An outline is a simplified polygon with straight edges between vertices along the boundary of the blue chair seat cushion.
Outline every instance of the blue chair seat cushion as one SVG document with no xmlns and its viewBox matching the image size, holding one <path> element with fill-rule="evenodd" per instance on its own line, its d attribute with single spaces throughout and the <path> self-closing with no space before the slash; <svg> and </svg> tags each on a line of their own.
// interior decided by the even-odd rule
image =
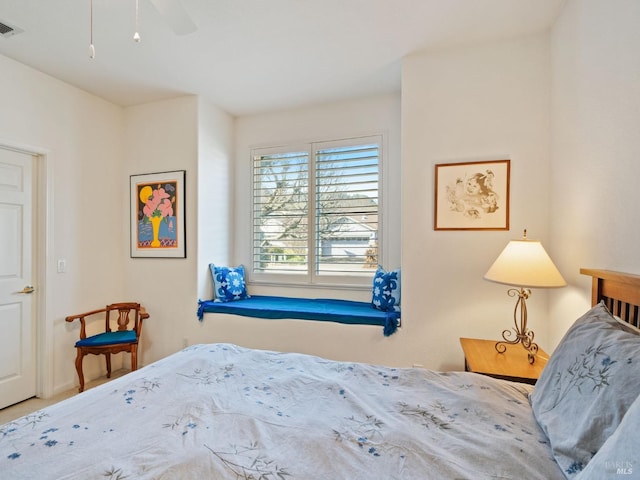
<svg viewBox="0 0 640 480">
<path fill-rule="evenodd" d="M 79 340 L 75 345 L 76 347 L 89 346 L 101 346 L 115 344 L 135 343 L 137 340 L 135 330 L 124 330 L 122 331 L 116 331 L 103 333 L 95 335 Z"/>
</svg>

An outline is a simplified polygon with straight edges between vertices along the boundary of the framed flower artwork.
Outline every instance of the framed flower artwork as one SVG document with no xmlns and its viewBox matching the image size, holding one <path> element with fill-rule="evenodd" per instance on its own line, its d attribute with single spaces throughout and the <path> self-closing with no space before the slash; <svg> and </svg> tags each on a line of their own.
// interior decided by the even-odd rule
<svg viewBox="0 0 640 480">
<path fill-rule="evenodd" d="M 185 205 L 185 170 L 174 171 L 144 174 L 130 176 L 130 188 L 131 200 L 130 204 L 131 228 L 131 258 L 151 257 L 156 258 L 186 258 Z"/>
<path fill-rule="evenodd" d="M 509 230 L 510 164 L 510 160 L 491 160 L 491 161 L 442 164 L 435 165 L 435 201 L 434 230 Z"/>
</svg>

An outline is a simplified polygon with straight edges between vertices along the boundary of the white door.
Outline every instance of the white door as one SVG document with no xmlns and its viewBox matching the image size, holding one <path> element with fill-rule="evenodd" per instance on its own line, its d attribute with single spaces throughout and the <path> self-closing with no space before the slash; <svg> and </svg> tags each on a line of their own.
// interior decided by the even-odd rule
<svg viewBox="0 0 640 480">
<path fill-rule="evenodd" d="M 36 366 L 35 293 L 28 293 L 34 288 L 33 249 L 33 204 L 34 186 L 33 169 L 34 157 L 28 154 L 0 148 L 0 409 L 36 395 Z"/>
</svg>

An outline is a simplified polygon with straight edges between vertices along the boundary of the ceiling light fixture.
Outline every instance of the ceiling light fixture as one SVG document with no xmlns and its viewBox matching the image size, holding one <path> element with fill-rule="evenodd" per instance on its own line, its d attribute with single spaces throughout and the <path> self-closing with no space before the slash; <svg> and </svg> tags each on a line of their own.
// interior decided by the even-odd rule
<svg viewBox="0 0 640 480">
<path fill-rule="evenodd" d="M 134 41 L 139 43 L 141 39 L 138 31 L 139 19 L 139 0 L 135 0 L 135 32 L 133 38 Z"/>
<path fill-rule="evenodd" d="M 95 47 L 93 41 L 93 0 L 90 0 L 90 38 L 89 55 L 90 59 L 95 59 Z M 137 43 L 141 42 L 141 38 L 139 32 L 139 0 L 135 0 L 135 31 L 133 36 L 133 40 Z"/>
<path fill-rule="evenodd" d="M 95 56 L 95 48 L 93 42 L 93 0 L 90 0 L 90 37 L 89 56 L 92 60 Z"/>
</svg>

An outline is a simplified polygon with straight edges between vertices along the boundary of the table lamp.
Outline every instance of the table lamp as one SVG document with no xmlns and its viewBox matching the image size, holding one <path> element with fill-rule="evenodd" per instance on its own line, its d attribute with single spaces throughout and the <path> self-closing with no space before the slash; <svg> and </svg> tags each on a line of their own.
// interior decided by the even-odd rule
<svg viewBox="0 0 640 480">
<path fill-rule="evenodd" d="M 566 282 L 543 247 L 541 242 L 527 239 L 525 228 L 522 240 L 511 240 L 486 273 L 483 279 L 503 284 L 518 286 L 507 291 L 508 295 L 512 297 L 516 296 L 517 300 L 514 311 L 514 329 L 503 329 L 502 336 L 503 340 L 497 342 L 495 348 L 500 353 L 505 353 L 507 344 L 521 344 L 527 350 L 529 363 L 533 364 L 539 346 L 533 342 L 534 336 L 533 331 L 527 329 L 527 317 L 526 300 L 531 294 L 531 288 L 556 288 L 566 286 Z M 518 309 L 520 314 L 518 319 Z"/>
</svg>

